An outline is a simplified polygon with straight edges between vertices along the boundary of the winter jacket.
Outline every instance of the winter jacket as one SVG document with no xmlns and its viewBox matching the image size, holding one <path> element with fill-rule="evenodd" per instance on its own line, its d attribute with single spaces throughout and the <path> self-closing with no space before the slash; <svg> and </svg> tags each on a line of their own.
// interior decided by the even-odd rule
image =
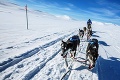
<svg viewBox="0 0 120 80">
<path fill-rule="evenodd" d="M 92 21 L 89 19 L 87 22 L 87 24 L 92 24 Z"/>
</svg>

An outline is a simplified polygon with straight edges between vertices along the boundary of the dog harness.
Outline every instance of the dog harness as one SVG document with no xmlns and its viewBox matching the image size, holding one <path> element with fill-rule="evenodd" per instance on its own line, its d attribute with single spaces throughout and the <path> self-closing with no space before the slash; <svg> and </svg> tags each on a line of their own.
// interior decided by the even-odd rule
<svg viewBox="0 0 120 80">
<path fill-rule="evenodd" d="M 94 44 L 93 40 L 92 42 L 91 40 L 90 44 Z"/>
<path fill-rule="evenodd" d="M 76 37 L 72 37 L 71 36 L 70 41 L 75 41 L 79 40 L 79 37 L 75 36 Z"/>
</svg>

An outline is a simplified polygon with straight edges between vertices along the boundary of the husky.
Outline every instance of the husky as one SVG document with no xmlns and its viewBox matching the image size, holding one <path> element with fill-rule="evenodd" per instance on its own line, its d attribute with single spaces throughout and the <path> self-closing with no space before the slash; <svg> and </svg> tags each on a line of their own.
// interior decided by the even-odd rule
<svg viewBox="0 0 120 80">
<path fill-rule="evenodd" d="M 80 43 L 80 40 L 78 35 L 73 35 L 75 36 L 70 37 L 66 42 L 62 40 L 61 46 L 62 52 L 61 56 L 65 57 L 67 54 L 66 52 L 70 49 L 71 56 L 75 57 L 76 53 L 77 47 L 79 47 Z M 74 54 L 72 55 L 71 51 L 74 51 Z"/>
<path fill-rule="evenodd" d="M 83 27 L 84 33 L 84 35 L 86 35 L 86 31 L 87 31 L 86 27 Z"/>
<path fill-rule="evenodd" d="M 87 40 L 89 40 L 92 35 L 92 30 L 88 29 L 87 30 Z"/>
<path fill-rule="evenodd" d="M 84 33 L 84 31 L 79 29 L 79 37 L 83 39 Z"/>
<path fill-rule="evenodd" d="M 98 44 L 98 40 L 96 39 L 92 39 L 88 44 L 86 52 L 86 60 L 87 60 L 91 63 L 89 65 L 89 69 L 91 69 L 95 67 L 95 64 L 98 57 L 99 56 L 98 51 L 99 45 Z"/>
</svg>

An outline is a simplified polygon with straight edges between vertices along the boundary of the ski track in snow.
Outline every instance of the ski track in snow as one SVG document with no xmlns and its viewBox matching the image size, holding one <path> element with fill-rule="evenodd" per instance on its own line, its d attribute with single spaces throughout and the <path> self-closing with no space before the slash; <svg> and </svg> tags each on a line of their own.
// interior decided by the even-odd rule
<svg viewBox="0 0 120 80">
<path fill-rule="evenodd" d="M 46 45 L 43 45 L 39 47 L 27 52 L 22 54 L 22 55 L 15 57 L 12 59 L 8 59 L 10 60 L 5 61 L 2 63 L 0 65 L 1 66 L 0 69 L 1 72 L 7 69 L 8 68 L 13 66 L 17 64 L 25 59 L 30 57 L 34 55 L 39 52 L 39 51 L 43 49 L 51 46 L 55 44 L 60 41 L 66 37 L 67 37 L 74 33 L 73 31 L 72 33 L 71 33 L 67 35 L 61 36 L 63 37 L 57 38 L 57 39 L 45 44 Z M 27 74 L 26 75 L 23 80 L 29 80 L 30 79 L 43 68 L 47 62 L 50 60 L 60 52 L 60 49 L 55 53 L 48 59 L 47 60 L 47 61 L 46 61 L 39 66 L 35 68 L 32 70 Z M 12 75 L 14 71 L 12 72 L 8 73 L 10 74 L 4 75 L 6 76 L 2 79 L 7 79 L 8 78 Z M 23 65 L 19 65 L 19 67 L 25 66 Z M 31 76 L 32 74 L 33 76 Z"/>
<path fill-rule="evenodd" d="M 41 63 L 43 64 L 35 68 L 28 73 L 23 80 L 29 80 L 37 74 L 42 68 L 46 66 L 46 62 L 47 63 L 57 55 L 60 51 L 60 48 L 55 54 L 54 52 L 54 56 L 53 54 L 49 59 L 46 59 L 48 60 L 43 63 Z"/>
<path fill-rule="evenodd" d="M 48 35 L 38 38 L 36 38 L 32 40 L 21 43 L 17 44 L 14 45 L 13 43 L 10 47 L 9 45 L 5 48 L 3 50 L 3 48 L 0 50 L 4 51 L 8 50 L 6 51 L 10 50 L 9 51 L 15 50 L 14 51 L 19 49 L 22 48 L 29 46 L 31 46 L 33 44 L 37 43 L 37 44 L 41 42 L 42 40 L 42 42 L 46 40 L 46 41 L 49 40 L 47 41 L 51 40 L 51 37 L 54 36 L 58 36 L 59 34 L 59 36 L 63 34 L 64 33 L 55 33 L 51 34 L 51 35 L 52 36 Z M 4 61 L 6 62 L 1 63 L 0 64 L 1 65 L 6 63 L 8 61 Z M 1 56 L 3 55 L 2 53 Z M 9 60 L 11 60 L 10 58 Z M 41 43 L 41 45 L 42 45 L 42 44 Z M 43 43 L 43 45 L 44 45 L 44 44 Z M 34 50 L 34 49 L 33 48 L 33 50 Z M 32 50 L 31 49 L 31 51 L 32 51 Z M 28 53 L 29 53 L 29 52 L 28 51 Z M 2 62 L 2 61 L 1 60 L 1 62 Z"/>
<path fill-rule="evenodd" d="M 29 43 L 29 45 L 39 41 L 42 40 L 46 40 L 44 39 L 49 40 L 50 37 L 51 39 L 51 37 L 56 35 L 57 36 L 63 33 L 52 33 L 54 34 L 50 34 L 42 37 L 38 37 L 32 40 L 26 41 L 22 43 L 17 44 L 9 46 L 9 45 L 4 48 L 1 49 L 13 49 L 27 46 Z M 4 43 L 0 45 L 5 45 L 5 43 Z M 15 43 L 13 42 L 7 42 L 10 43 Z M 24 44 L 24 45 L 23 46 L 23 44 Z"/>
<path fill-rule="evenodd" d="M 68 36 L 72 34 L 72 33 L 68 35 L 66 35 L 64 36 L 52 41 L 48 43 L 46 43 L 46 44 L 34 49 L 22 54 L 22 55 L 14 57 L 13 59 L 10 59 L 1 63 L 0 62 L 0 66 L 4 66 L 2 67 L 0 67 L 0 71 L 4 70 L 8 67 L 13 65 L 24 59 L 29 57 L 40 51 L 42 49 L 50 46 L 54 44 Z"/>
</svg>

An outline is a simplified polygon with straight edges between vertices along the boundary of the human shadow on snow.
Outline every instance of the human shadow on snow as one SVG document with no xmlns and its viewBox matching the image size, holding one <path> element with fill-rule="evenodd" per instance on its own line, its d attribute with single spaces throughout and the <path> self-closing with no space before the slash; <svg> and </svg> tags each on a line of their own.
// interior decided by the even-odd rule
<svg viewBox="0 0 120 80">
<path fill-rule="evenodd" d="M 100 56 L 98 61 L 97 62 L 98 74 L 97 72 L 98 76 L 98 79 L 101 80 L 120 80 L 120 71 L 119 73 L 120 69 L 120 58 L 110 57 L 108 58 L 110 59 L 105 59 Z"/>
</svg>

